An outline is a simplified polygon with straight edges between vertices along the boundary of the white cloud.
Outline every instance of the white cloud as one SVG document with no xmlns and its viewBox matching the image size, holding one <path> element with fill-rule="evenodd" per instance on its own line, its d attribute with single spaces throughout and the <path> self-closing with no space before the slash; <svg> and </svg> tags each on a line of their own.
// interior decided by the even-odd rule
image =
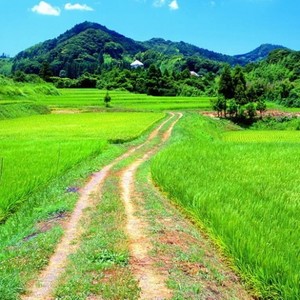
<svg viewBox="0 0 300 300">
<path fill-rule="evenodd" d="M 89 11 L 93 11 L 93 8 L 92 8 L 85 4 L 80 4 L 76 3 L 76 4 L 67 3 L 64 8 L 67 10 L 74 10 Z"/>
<path fill-rule="evenodd" d="M 34 6 L 31 10 L 32 12 L 44 15 L 59 16 L 61 12 L 61 10 L 57 7 L 55 7 L 48 3 L 43 1 L 42 0 L 39 4 Z"/>
<path fill-rule="evenodd" d="M 155 0 L 153 3 L 154 6 L 156 7 L 160 7 L 164 6 L 165 2 L 165 0 Z"/>
<path fill-rule="evenodd" d="M 169 7 L 171 10 L 178 10 L 179 8 L 179 6 L 177 0 L 172 0 L 174 1 L 170 2 Z"/>
</svg>

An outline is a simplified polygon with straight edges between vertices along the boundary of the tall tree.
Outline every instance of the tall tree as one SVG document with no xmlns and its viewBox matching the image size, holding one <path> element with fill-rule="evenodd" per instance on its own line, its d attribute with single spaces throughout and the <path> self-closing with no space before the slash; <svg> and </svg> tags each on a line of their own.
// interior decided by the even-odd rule
<svg viewBox="0 0 300 300">
<path fill-rule="evenodd" d="M 230 99 L 234 98 L 234 91 L 233 80 L 231 74 L 230 66 L 228 65 L 226 65 L 223 70 L 221 74 L 219 83 L 218 92 L 219 94 L 224 96 L 225 99 Z"/>
<path fill-rule="evenodd" d="M 237 103 L 237 104 L 242 105 L 246 104 L 248 102 L 247 97 L 247 92 L 246 94 L 247 89 L 246 80 L 242 69 L 240 66 L 236 66 L 234 70 L 232 79 L 233 81 L 234 93 L 234 97 Z"/>
</svg>

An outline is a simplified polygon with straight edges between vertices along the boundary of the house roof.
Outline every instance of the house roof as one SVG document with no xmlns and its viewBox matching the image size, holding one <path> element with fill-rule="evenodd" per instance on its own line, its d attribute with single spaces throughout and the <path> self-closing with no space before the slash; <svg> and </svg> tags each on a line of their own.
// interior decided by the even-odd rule
<svg viewBox="0 0 300 300">
<path fill-rule="evenodd" d="M 131 66 L 143 66 L 144 64 L 138 60 L 135 60 L 132 64 L 131 62 Z"/>
<path fill-rule="evenodd" d="M 190 72 L 191 76 L 194 76 L 199 77 L 200 75 L 194 71 L 192 71 Z"/>
</svg>

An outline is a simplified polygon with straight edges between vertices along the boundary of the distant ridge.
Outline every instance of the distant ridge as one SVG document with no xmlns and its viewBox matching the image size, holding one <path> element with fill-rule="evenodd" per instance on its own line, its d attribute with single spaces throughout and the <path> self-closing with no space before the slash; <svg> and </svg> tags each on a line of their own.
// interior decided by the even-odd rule
<svg viewBox="0 0 300 300">
<path fill-rule="evenodd" d="M 42 67 L 45 68 L 45 63 L 48 64 L 51 71 L 54 76 L 59 76 L 63 70 L 69 78 L 76 78 L 86 72 L 94 73 L 100 67 L 111 68 L 119 66 L 127 67 L 135 60 L 137 55 L 143 56 L 143 53 L 147 53 L 148 61 L 154 62 L 159 57 L 166 61 L 174 58 L 178 59 L 182 58 L 186 60 L 191 57 L 197 57 L 203 60 L 207 60 L 209 64 L 216 65 L 207 69 L 219 69 L 221 63 L 227 63 L 231 65 L 245 65 L 250 62 L 256 62 L 265 59 L 270 52 L 276 49 L 286 49 L 285 47 L 276 45 L 265 44 L 248 53 L 234 56 L 226 55 L 205 49 L 196 46 L 185 42 L 174 42 L 158 38 L 154 38 L 144 42 L 136 41 L 106 27 L 96 23 L 86 21 L 73 27 L 69 30 L 55 38 L 38 44 L 18 53 L 13 60 L 13 71 L 21 70 L 27 73 L 34 73 L 39 74 Z"/>
<path fill-rule="evenodd" d="M 270 52 L 271 52 L 278 49 L 287 49 L 287 50 L 289 49 L 285 47 L 280 45 L 266 44 L 262 44 L 262 45 L 252 51 L 245 54 L 235 55 L 234 57 L 238 59 L 248 63 L 251 62 L 255 62 L 260 61 L 266 59 Z"/>
</svg>

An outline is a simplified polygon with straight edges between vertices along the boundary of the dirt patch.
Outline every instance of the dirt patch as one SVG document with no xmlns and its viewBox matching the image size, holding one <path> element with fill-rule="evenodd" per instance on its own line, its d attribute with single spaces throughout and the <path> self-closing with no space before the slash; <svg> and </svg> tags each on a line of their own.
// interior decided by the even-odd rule
<svg viewBox="0 0 300 300">
<path fill-rule="evenodd" d="M 300 117 L 300 112 L 286 112 L 275 109 L 269 109 L 262 114 L 262 117 L 275 117 L 273 118 L 282 117 L 290 117 L 288 118 L 296 117 Z M 211 117 L 214 118 L 219 118 L 217 114 L 217 112 L 211 111 L 201 111 L 200 113 L 205 116 Z M 259 114 L 258 116 L 260 116 Z"/>
<path fill-rule="evenodd" d="M 82 112 L 82 110 L 70 109 L 59 109 L 55 110 L 53 110 L 52 109 L 51 114 L 77 114 Z"/>
<path fill-rule="evenodd" d="M 141 299 L 171 299 L 172 293 L 166 286 L 166 282 L 168 278 L 163 270 L 155 267 L 156 261 L 148 254 L 152 249 L 152 245 L 148 234 L 149 230 L 147 230 L 149 226 L 146 221 L 140 217 L 143 209 L 140 207 L 135 205 L 133 199 L 135 195 L 135 180 L 134 178 L 137 168 L 151 156 L 158 149 L 156 148 L 151 149 L 140 159 L 138 159 L 125 170 L 121 178 L 121 182 L 122 196 L 125 208 L 127 219 L 127 224 L 126 228 L 130 241 L 130 256 L 131 254 L 130 264 L 141 289 Z M 168 139 L 175 124 L 183 114 L 177 114 L 177 118 L 172 123 L 163 135 L 160 142 L 163 143 Z M 151 139 L 155 138 L 164 124 L 162 124 L 157 130 L 150 135 Z"/>
<path fill-rule="evenodd" d="M 23 242 L 24 240 L 26 242 L 31 240 L 38 236 L 39 234 L 44 233 L 50 230 L 54 227 L 60 225 L 63 227 L 65 226 L 67 220 L 69 215 L 67 213 L 63 212 L 64 213 L 59 213 L 54 215 L 50 218 L 46 220 L 39 222 L 36 226 L 37 231 L 23 238 Z"/>
</svg>

